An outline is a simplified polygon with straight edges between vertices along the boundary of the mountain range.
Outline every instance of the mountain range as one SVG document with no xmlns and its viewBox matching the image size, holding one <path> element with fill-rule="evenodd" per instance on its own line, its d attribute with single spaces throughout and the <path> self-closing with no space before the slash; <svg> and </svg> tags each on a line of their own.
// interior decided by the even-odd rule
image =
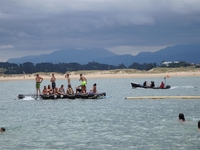
<svg viewBox="0 0 200 150">
<path fill-rule="evenodd" d="M 55 51 L 49 54 L 36 55 L 32 56 L 31 55 L 22 57 L 20 58 L 12 58 L 8 60 L 7 61 L 7 62 L 20 64 L 20 63 L 29 62 L 35 63 L 50 62 L 55 64 L 58 63 L 70 63 L 75 62 L 81 64 L 86 64 L 89 62 L 97 62 L 105 64 L 114 65 L 116 66 L 123 63 L 124 65 L 128 66 L 135 62 L 140 63 L 155 63 L 159 64 L 163 61 L 185 61 L 189 63 L 200 63 L 200 43 L 196 44 L 178 45 L 167 47 L 165 48 L 155 52 L 141 52 L 139 53 L 135 56 L 128 54 L 122 55 L 118 55 L 106 49 L 102 48 L 96 48 L 84 49 L 80 50 L 73 48 L 64 49 Z"/>
</svg>

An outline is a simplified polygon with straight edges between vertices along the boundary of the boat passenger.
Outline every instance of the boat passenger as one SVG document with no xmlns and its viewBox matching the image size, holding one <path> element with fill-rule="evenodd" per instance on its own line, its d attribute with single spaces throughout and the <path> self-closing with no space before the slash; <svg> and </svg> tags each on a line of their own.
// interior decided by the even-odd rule
<svg viewBox="0 0 200 150">
<path fill-rule="evenodd" d="M 185 121 L 185 118 L 183 113 L 180 113 L 179 116 L 179 120 L 183 122 Z"/>
<path fill-rule="evenodd" d="M 67 75 L 66 73 L 65 78 L 67 78 L 67 81 L 68 85 L 71 85 L 71 80 L 68 73 Z"/>
<path fill-rule="evenodd" d="M 56 90 L 54 90 L 56 86 L 55 80 L 56 82 L 56 79 L 54 75 L 54 73 L 52 73 L 52 76 L 50 81 L 52 82 L 52 86 L 53 92 Z"/>
<path fill-rule="evenodd" d="M 160 87 L 162 90 L 164 87 L 164 82 L 161 82 Z"/>
<path fill-rule="evenodd" d="M 60 95 L 64 95 L 65 93 L 64 85 L 61 85 L 61 86 L 58 91 L 58 92 Z"/>
<path fill-rule="evenodd" d="M 67 88 L 66 94 L 70 95 L 74 95 L 74 92 L 72 87 L 70 86 L 72 85 L 68 85 L 68 90 Z"/>
<path fill-rule="evenodd" d="M 45 85 L 42 93 L 44 95 L 48 95 L 49 93 L 47 88 L 46 87 Z"/>
<path fill-rule="evenodd" d="M 56 86 L 53 92 L 54 95 L 59 95 L 59 90 Z"/>
<path fill-rule="evenodd" d="M 97 90 L 96 83 L 95 84 L 94 82 L 93 87 L 89 92 L 88 94 L 97 94 Z"/>
<path fill-rule="evenodd" d="M 1 127 L 0 130 L 0 132 L 5 132 L 6 129 L 3 127 Z"/>
<path fill-rule="evenodd" d="M 76 88 L 76 94 L 79 93 L 83 93 L 85 91 L 82 90 L 82 86 L 81 85 L 77 87 Z"/>
<path fill-rule="evenodd" d="M 150 87 L 153 87 L 151 88 L 155 87 L 155 85 L 154 81 L 151 81 L 151 83 Z"/>
<path fill-rule="evenodd" d="M 82 92 L 86 93 L 86 89 L 87 79 L 81 74 L 80 73 L 80 77 L 79 81 L 81 81 L 81 86 Z"/>
<path fill-rule="evenodd" d="M 147 86 L 147 81 L 144 81 L 143 86 L 147 87 L 145 86 Z"/>
<path fill-rule="evenodd" d="M 36 83 L 36 93 L 38 96 L 38 92 L 41 94 L 40 88 L 40 84 L 43 80 L 43 78 L 38 75 L 40 74 L 37 74 L 35 79 Z"/>
<path fill-rule="evenodd" d="M 48 85 L 47 90 L 49 94 L 52 94 L 53 93 L 52 89 L 50 85 Z"/>
</svg>

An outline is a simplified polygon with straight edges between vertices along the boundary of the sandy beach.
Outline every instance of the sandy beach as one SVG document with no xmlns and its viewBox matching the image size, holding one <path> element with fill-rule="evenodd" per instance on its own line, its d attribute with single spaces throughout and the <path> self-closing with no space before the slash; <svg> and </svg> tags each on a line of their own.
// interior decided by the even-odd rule
<svg viewBox="0 0 200 150">
<path fill-rule="evenodd" d="M 200 68 L 157 68 L 147 71 L 141 71 L 133 69 L 110 70 L 105 70 L 101 71 L 97 70 L 89 71 L 81 71 L 65 72 L 70 74 L 70 78 L 74 79 L 79 78 L 79 74 L 82 73 L 87 78 L 143 78 L 162 77 L 168 76 L 171 77 L 180 77 L 199 76 L 200 78 Z M 9 75 L 1 74 L 0 77 L 0 81 L 20 80 L 34 80 L 37 73 L 32 73 L 34 74 L 15 74 Z M 51 77 L 51 73 L 47 73 L 39 72 L 40 76 L 43 77 L 44 80 L 49 80 Z M 65 79 L 65 74 L 58 73 L 54 72 L 56 78 L 59 79 Z"/>
</svg>

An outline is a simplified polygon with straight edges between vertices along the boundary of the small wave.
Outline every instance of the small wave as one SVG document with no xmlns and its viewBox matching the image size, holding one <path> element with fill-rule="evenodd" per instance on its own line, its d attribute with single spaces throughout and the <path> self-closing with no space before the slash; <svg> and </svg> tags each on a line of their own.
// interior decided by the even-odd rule
<svg viewBox="0 0 200 150">
<path fill-rule="evenodd" d="M 181 86 L 181 88 L 196 88 L 193 86 Z"/>
<path fill-rule="evenodd" d="M 194 118 L 194 115 L 193 117 L 193 121 L 200 121 L 200 118 Z"/>
<path fill-rule="evenodd" d="M 169 89 L 175 89 L 180 87 L 178 86 L 174 86 Z"/>
<path fill-rule="evenodd" d="M 35 100 L 33 97 L 29 96 L 25 96 L 22 100 Z"/>
<path fill-rule="evenodd" d="M 174 86 L 169 89 L 175 89 L 179 88 L 186 89 L 195 88 L 195 86 Z"/>
</svg>

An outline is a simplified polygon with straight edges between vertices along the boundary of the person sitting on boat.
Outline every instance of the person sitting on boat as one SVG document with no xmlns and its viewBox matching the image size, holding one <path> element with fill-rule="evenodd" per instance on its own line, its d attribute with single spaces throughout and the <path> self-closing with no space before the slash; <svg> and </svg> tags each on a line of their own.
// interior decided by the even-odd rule
<svg viewBox="0 0 200 150">
<path fill-rule="evenodd" d="M 164 82 L 161 82 L 160 87 L 162 90 L 164 87 Z"/>
<path fill-rule="evenodd" d="M 52 94 L 53 92 L 53 90 L 50 85 L 48 85 L 47 90 L 49 94 Z"/>
<path fill-rule="evenodd" d="M 64 85 L 61 85 L 61 86 L 58 91 L 58 92 L 60 95 L 64 95 L 65 93 Z"/>
<path fill-rule="evenodd" d="M 147 81 L 144 81 L 143 86 L 147 87 L 145 86 L 147 86 Z"/>
<path fill-rule="evenodd" d="M 93 87 L 88 93 L 89 94 L 97 94 L 97 90 L 96 83 L 95 84 L 94 82 Z"/>
<path fill-rule="evenodd" d="M 86 93 L 85 90 L 82 85 L 78 85 L 80 86 L 76 87 L 76 94 L 79 93 L 83 94 Z"/>
<path fill-rule="evenodd" d="M 43 95 L 48 95 L 49 93 L 45 85 L 44 88 L 42 92 Z"/>
<path fill-rule="evenodd" d="M 68 85 L 68 87 L 66 93 L 68 95 L 74 95 L 74 92 L 72 87 L 70 86 L 72 85 Z"/>
<path fill-rule="evenodd" d="M 55 87 L 54 91 L 53 92 L 54 95 L 60 95 L 59 92 L 59 88 Z"/>
<path fill-rule="evenodd" d="M 153 87 L 151 88 L 155 87 L 155 85 L 154 81 L 151 81 L 150 87 Z"/>
</svg>

